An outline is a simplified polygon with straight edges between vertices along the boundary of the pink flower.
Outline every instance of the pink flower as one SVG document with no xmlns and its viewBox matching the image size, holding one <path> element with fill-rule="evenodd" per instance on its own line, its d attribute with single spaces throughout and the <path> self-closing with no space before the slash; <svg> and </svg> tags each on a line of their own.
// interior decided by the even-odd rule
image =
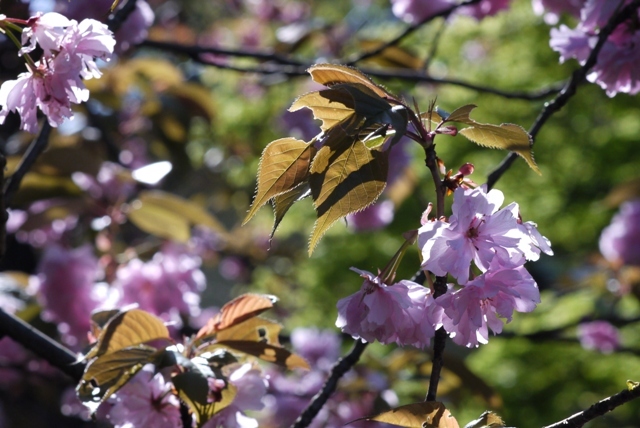
<svg viewBox="0 0 640 428">
<path fill-rule="evenodd" d="M 236 386 L 237 392 L 231 404 L 218 413 L 204 425 L 204 428 L 215 428 L 219 427 L 232 428 L 256 428 L 259 426 L 256 420 L 245 415 L 245 411 L 250 410 L 261 410 L 264 406 L 262 399 L 266 395 L 268 383 L 262 372 L 251 364 L 243 364 L 236 369 L 229 377 L 229 382 Z"/>
<path fill-rule="evenodd" d="M 121 305 L 137 303 L 141 309 L 148 311 L 159 316 L 166 321 L 173 321 L 179 324 L 181 319 L 180 315 L 197 315 L 199 311 L 200 294 L 206 286 L 206 281 L 203 273 L 199 268 L 201 262 L 199 258 L 183 253 L 178 248 L 166 247 L 160 252 L 155 254 L 151 260 L 144 262 L 138 259 L 131 260 L 128 264 L 121 266 L 116 275 L 114 286 L 121 290 L 122 294 Z"/>
<path fill-rule="evenodd" d="M 421 323 L 428 323 L 425 319 L 427 313 L 424 310 L 430 297 L 430 291 L 418 284 L 407 280 L 388 286 L 382 282 L 380 278 L 368 272 L 351 268 L 365 278 L 361 290 L 352 295 L 342 299 L 337 303 L 338 311 L 337 327 L 356 338 L 361 338 L 369 343 L 376 340 L 384 344 L 395 342 L 400 345 L 408 344 L 419 347 L 427 346 L 434 331 L 428 328 L 423 329 Z"/>
<path fill-rule="evenodd" d="M 443 308 L 442 324 L 455 343 L 463 346 L 472 347 L 488 343 L 488 331 L 489 327 L 494 333 L 501 333 L 503 325 L 502 317 L 510 323 L 514 310 L 521 312 L 531 312 L 540 301 L 539 291 L 535 282 L 529 273 L 522 266 L 525 260 L 521 255 L 510 260 L 506 251 L 499 251 L 494 258 L 488 271 L 474 279 L 458 290 L 449 292 L 435 300 L 436 304 Z"/>
<path fill-rule="evenodd" d="M 532 0 L 533 10 L 536 15 L 543 15 L 544 13 L 545 22 L 550 25 L 555 25 L 559 20 L 561 14 L 566 13 L 578 18 L 580 16 L 580 12 L 586 0 Z"/>
<path fill-rule="evenodd" d="M 51 12 L 45 14 L 39 13 L 28 20 L 28 26 L 23 29 L 22 38 L 23 47 L 19 53 L 22 54 L 31 52 L 36 48 L 36 44 L 40 45 L 45 56 L 52 56 L 59 48 L 60 42 L 65 33 L 65 29 L 74 22 L 59 13 Z"/>
<path fill-rule="evenodd" d="M 597 41 L 597 36 L 593 35 L 581 27 L 575 29 L 571 29 L 565 25 L 561 25 L 559 29 L 552 28 L 550 33 L 551 37 L 550 41 L 550 45 L 552 49 L 560 54 L 560 62 L 562 63 L 571 58 L 575 58 L 581 64 L 585 63 Z"/>
<path fill-rule="evenodd" d="M 173 428 L 182 426 L 180 417 L 179 402 L 178 398 L 171 393 L 171 383 L 165 381 L 161 373 L 154 374 L 154 366 L 147 366 L 115 394 L 112 400 L 113 406 L 108 414 L 108 419 L 114 424 L 115 428 Z"/>
<path fill-rule="evenodd" d="M 606 321 L 592 321 L 594 322 L 582 323 L 578 326 L 578 338 L 583 348 L 590 350 L 597 350 L 606 354 L 611 353 L 620 347 L 620 339 L 618 329 Z"/>
<path fill-rule="evenodd" d="M 90 313 L 104 303 L 98 293 L 101 288 L 96 288 L 94 284 L 101 274 L 97 260 L 90 245 L 86 245 L 75 249 L 67 249 L 56 244 L 46 248 L 38 267 L 38 275 L 31 287 L 43 307 L 42 318 L 48 321 L 57 323 L 64 341 L 71 346 L 75 346 L 83 341 L 90 329 Z"/>
<path fill-rule="evenodd" d="M 620 210 L 613 218 L 610 225 L 605 228 L 602 232 L 599 242 L 600 251 L 607 260 L 615 264 L 636 265 L 640 265 L 640 199 L 627 202 L 621 205 Z"/>
<path fill-rule="evenodd" d="M 468 15 L 473 17 L 478 20 L 480 20 L 486 17 L 495 15 L 502 10 L 508 9 L 510 5 L 511 0 L 482 0 L 477 4 L 461 8 L 459 13 L 464 15 Z"/>
<path fill-rule="evenodd" d="M 452 207 L 453 214 L 450 218 L 450 223 L 439 220 L 426 222 L 419 230 L 418 243 L 422 251 L 423 259 L 422 269 L 432 272 L 438 276 L 443 276 L 449 273 L 461 284 L 465 284 L 468 280 L 471 260 L 484 272 L 488 267 L 498 247 L 514 252 L 520 252 L 519 245 L 523 236 L 518 227 L 518 205 L 513 203 L 502 209 L 498 210 L 504 199 L 502 192 L 494 189 L 487 193 L 484 186 L 474 189 L 457 188 L 454 194 L 454 201 Z"/>
<path fill-rule="evenodd" d="M 377 202 L 359 212 L 348 215 L 346 220 L 349 227 L 358 232 L 365 231 L 370 231 L 382 229 L 393 221 L 395 208 L 393 202 L 389 200 Z"/>
<path fill-rule="evenodd" d="M 410 24 L 416 24 L 423 21 L 428 18 L 451 7 L 454 3 L 450 0 L 391 0 L 393 14 L 399 18 Z"/>
<path fill-rule="evenodd" d="M 298 327 L 291 332 L 291 342 L 293 347 L 297 353 L 308 361 L 311 366 L 320 369 L 328 369 L 333 365 L 340 355 L 340 338 L 334 331 L 328 330 L 321 331 L 314 328 L 306 328 Z"/>
<path fill-rule="evenodd" d="M 640 31 L 630 32 L 626 30 L 623 25 L 616 30 L 608 39 L 599 54 L 597 63 L 587 77 L 590 82 L 596 83 L 604 90 L 609 97 L 613 97 L 619 92 L 626 93 L 634 95 L 640 92 L 640 67 L 637 66 L 640 62 Z"/>
</svg>

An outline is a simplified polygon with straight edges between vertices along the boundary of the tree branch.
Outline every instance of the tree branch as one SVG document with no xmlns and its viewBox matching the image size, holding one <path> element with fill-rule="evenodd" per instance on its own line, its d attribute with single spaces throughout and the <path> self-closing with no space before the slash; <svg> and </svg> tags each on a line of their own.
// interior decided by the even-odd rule
<svg viewBox="0 0 640 428">
<path fill-rule="evenodd" d="M 577 428 L 581 427 L 586 423 L 609 412 L 622 405 L 636 398 L 640 397 L 640 387 L 636 387 L 632 389 L 626 389 L 614 395 L 604 399 L 594 404 L 584 411 L 577 413 L 561 421 L 544 427 L 545 428 Z"/>
<path fill-rule="evenodd" d="M 116 33 L 134 10 L 136 9 L 136 0 L 126 0 L 125 4 L 110 15 L 106 23 L 110 30 L 114 33 Z"/>
<path fill-rule="evenodd" d="M 309 405 L 292 426 L 292 428 L 303 428 L 308 426 L 313 420 L 313 419 L 322 408 L 333 392 L 336 390 L 339 379 L 355 365 L 368 344 L 358 339 L 349 354 L 339 360 L 332 368 L 330 376 L 324 385 L 321 391 L 316 394 Z"/>
<path fill-rule="evenodd" d="M 31 168 L 41 153 L 46 149 L 51 131 L 51 127 L 46 119 L 39 135 L 30 145 L 15 172 L 7 180 L 4 184 L 3 192 L 4 196 L 4 208 L 11 206 L 11 201 L 15 193 L 18 189 L 23 178 Z"/>
<path fill-rule="evenodd" d="M 532 138 L 532 146 L 535 141 L 537 134 L 550 117 L 557 112 L 575 95 L 578 85 L 584 82 L 590 69 L 596 65 L 598 56 L 607 39 L 620 24 L 633 16 L 633 12 L 640 6 L 640 0 L 635 0 L 614 14 L 605 27 L 602 28 L 598 36 L 597 42 L 590 54 L 586 62 L 578 69 L 573 72 L 571 77 L 564 87 L 560 92 L 553 100 L 546 104 L 534 122 L 529 132 Z M 496 169 L 489 174 L 487 182 L 488 189 L 491 189 L 504 173 L 508 170 L 515 160 L 517 156 L 514 152 L 510 152 Z"/>
</svg>

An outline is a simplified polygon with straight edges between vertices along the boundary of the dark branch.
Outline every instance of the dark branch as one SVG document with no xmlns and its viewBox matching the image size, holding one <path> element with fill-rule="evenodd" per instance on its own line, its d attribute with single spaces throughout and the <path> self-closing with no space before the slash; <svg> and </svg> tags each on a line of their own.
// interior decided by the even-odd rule
<svg viewBox="0 0 640 428">
<path fill-rule="evenodd" d="M 354 346 L 349 354 L 339 360 L 332 368 L 330 376 L 327 380 L 322 389 L 312 400 L 310 404 L 298 418 L 291 428 L 302 428 L 307 427 L 322 408 L 333 392 L 336 390 L 339 379 L 356 364 L 367 345 L 367 343 L 360 340 L 356 340 Z"/>
<path fill-rule="evenodd" d="M 106 24 L 113 33 L 116 33 L 134 10 L 135 10 L 136 6 L 136 0 L 126 0 L 126 2 L 123 6 L 119 8 L 112 14 L 109 17 Z"/>
<path fill-rule="evenodd" d="M 426 401 L 436 401 L 437 390 L 443 365 L 443 358 L 447 337 L 447 333 L 443 327 L 440 327 L 436 332 L 434 340 L 432 367 L 428 391 L 426 398 Z M 446 293 L 447 289 L 446 276 L 442 277 L 437 277 L 434 286 L 434 299 Z"/>
<path fill-rule="evenodd" d="M 378 55 L 388 48 L 397 45 L 405 38 L 426 24 L 439 17 L 447 18 L 455 11 L 459 8 L 465 6 L 469 6 L 477 3 L 481 0 L 468 0 L 458 4 L 455 4 L 444 10 L 436 14 L 427 17 L 421 21 L 407 27 L 404 31 L 394 38 L 376 48 L 362 54 L 346 63 L 348 65 L 354 65 L 361 61 Z"/>
<path fill-rule="evenodd" d="M 578 69 L 573 72 L 570 79 L 561 91 L 553 100 L 546 104 L 529 131 L 532 137 L 532 145 L 535 140 L 537 134 L 550 117 L 557 112 L 575 95 L 578 85 L 584 82 L 589 71 L 596 65 L 598 56 L 607 39 L 620 24 L 629 18 L 640 5 L 640 0 L 635 0 L 614 14 L 605 27 L 602 28 L 598 36 L 597 42 L 590 54 L 586 62 Z M 518 156 L 513 152 L 508 155 L 505 158 L 497 168 L 489 174 L 487 182 L 488 188 L 491 189 L 504 173 L 508 170 Z"/>
<path fill-rule="evenodd" d="M 288 77 L 297 77 L 308 76 L 306 69 L 314 64 L 300 62 L 267 52 L 244 50 L 233 50 L 217 48 L 208 48 L 197 46 L 147 40 L 140 45 L 188 56 L 192 60 L 201 64 L 243 73 L 252 73 L 266 75 L 282 75 Z M 493 94 L 509 99 L 537 100 L 546 98 L 558 92 L 560 88 L 554 87 L 534 92 L 512 91 L 505 91 L 472 83 L 457 79 L 448 79 L 431 77 L 421 71 L 401 69 L 386 70 L 361 68 L 362 73 L 382 79 L 401 79 L 407 82 L 455 85 L 480 92 Z M 265 62 L 257 66 L 237 66 L 226 62 L 213 60 L 203 57 L 203 54 L 213 54 L 231 57 L 253 58 Z"/>
<path fill-rule="evenodd" d="M 13 175 L 7 179 L 3 186 L 4 202 L 5 208 L 11 206 L 11 200 L 20 186 L 21 181 L 33 165 L 41 153 L 46 149 L 51 131 L 51 127 L 46 119 L 38 137 L 32 142 Z"/>
<path fill-rule="evenodd" d="M 77 362 L 76 356 L 73 352 L 20 319 L 13 315 L 6 312 L 0 308 L 0 337 L 6 335 L 62 371 L 77 382 L 81 379 L 84 369 L 84 364 Z"/>
<path fill-rule="evenodd" d="M 581 427 L 586 423 L 609 412 L 622 405 L 636 398 L 640 397 L 640 387 L 635 387 L 634 389 L 628 390 L 624 390 L 612 396 L 602 400 L 594 404 L 584 411 L 577 413 L 561 421 L 545 427 L 543 428 L 577 428 Z"/>
</svg>

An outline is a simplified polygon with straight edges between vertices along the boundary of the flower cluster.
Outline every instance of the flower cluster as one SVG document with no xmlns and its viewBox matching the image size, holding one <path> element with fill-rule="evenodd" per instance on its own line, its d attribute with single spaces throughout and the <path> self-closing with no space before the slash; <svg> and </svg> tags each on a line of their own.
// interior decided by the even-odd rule
<svg viewBox="0 0 640 428">
<path fill-rule="evenodd" d="M 64 120 L 73 116 L 71 105 L 87 101 L 90 93 L 83 83 L 83 79 L 99 78 L 101 74 L 96 63 L 96 59 L 109 60 L 114 48 L 115 42 L 112 34 L 105 25 L 89 18 L 78 23 L 54 12 L 43 14 L 38 14 L 28 20 L 22 34 L 22 42 L 21 55 L 28 55 L 39 46 L 42 50 L 42 56 L 36 63 L 29 57 L 27 61 L 28 72 L 20 74 L 17 79 L 4 82 L 0 88 L 0 124 L 2 124 L 10 111 L 15 111 L 21 115 L 21 129 L 33 133 L 37 132 L 37 109 L 39 108 L 46 116 L 50 125 L 55 127 L 61 124 Z"/>
<path fill-rule="evenodd" d="M 510 321 L 514 311 L 531 312 L 540 300 L 537 284 L 523 266 L 527 260 L 537 260 L 542 252 L 552 255 L 549 241 L 538 232 L 534 223 L 520 221 L 518 204 L 513 203 L 501 209 L 504 198 L 500 191 L 494 190 L 487 192 L 484 187 L 473 189 L 460 187 L 455 192 L 450 219 L 426 220 L 418 232 L 418 242 L 423 258 L 422 269 L 438 276 L 452 275 L 461 287 L 456 289 L 452 284 L 445 294 L 434 299 L 429 289 L 410 281 L 401 281 L 392 285 L 384 284 L 381 279 L 367 272 L 357 270 L 365 279 L 361 291 L 339 301 L 337 326 L 354 337 L 370 341 L 377 340 L 382 343 L 394 342 L 400 345 L 427 346 L 436 329 L 443 326 L 457 344 L 472 347 L 488 342 L 488 328 L 497 334 L 502 331 L 503 319 Z M 477 268 L 478 275 L 473 277 L 472 264 Z"/>
<path fill-rule="evenodd" d="M 597 63 L 588 75 L 586 79 L 601 86 L 606 92 L 608 96 L 613 97 L 619 92 L 634 94 L 640 93 L 640 71 L 637 66 L 640 60 L 640 29 L 637 24 L 640 15 L 636 12 L 635 16 L 629 16 L 627 20 L 620 24 L 608 38 L 600 51 Z M 565 25 L 551 29 L 551 37 L 550 44 L 552 49 L 560 53 L 560 62 L 572 58 L 576 59 L 581 65 L 585 63 L 598 38 L 599 31 L 604 27 L 616 11 L 618 7 L 626 5 L 628 1 L 621 2 L 606 0 L 577 0 L 570 2 L 560 2 L 565 6 L 551 8 L 552 13 L 568 12 L 581 19 L 575 29 L 570 28 Z M 537 10 L 542 11 L 549 6 L 549 2 L 541 1 Z"/>
<path fill-rule="evenodd" d="M 426 20 L 435 15 L 456 6 L 459 2 L 452 0 L 391 0 L 392 10 L 395 16 L 411 24 L 416 24 Z M 480 20 L 487 16 L 492 16 L 500 11 L 508 8 L 511 0 L 482 0 L 476 4 L 459 8 L 455 11 L 462 15 L 468 15 Z"/>
</svg>

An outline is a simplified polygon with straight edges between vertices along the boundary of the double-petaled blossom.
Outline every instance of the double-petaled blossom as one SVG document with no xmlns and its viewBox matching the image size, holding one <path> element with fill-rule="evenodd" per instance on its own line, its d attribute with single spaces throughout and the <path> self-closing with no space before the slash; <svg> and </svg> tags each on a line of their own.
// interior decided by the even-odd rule
<svg viewBox="0 0 640 428">
<path fill-rule="evenodd" d="M 171 383 L 166 381 L 161 373 L 154 374 L 154 366 L 148 365 L 130 381 L 119 390 L 110 400 L 113 405 L 108 414 L 109 421 L 117 428 L 172 428 L 181 426 L 179 399 L 171 392 Z"/>
<path fill-rule="evenodd" d="M 399 345 L 412 345 L 421 348 L 428 345 L 430 340 L 434 333 L 432 326 L 433 322 L 427 319 L 431 312 L 425 310 L 433 299 L 429 289 L 411 281 L 404 280 L 392 285 L 384 284 L 381 278 L 368 272 L 351 268 L 365 279 L 360 290 L 354 294 L 338 301 L 338 318 L 335 324 L 344 332 L 368 342 L 377 341 L 384 344 L 395 342 Z"/>
<path fill-rule="evenodd" d="M 428 221 L 419 229 L 418 244 L 422 251 L 423 261 L 422 268 L 440 276 L 450 274 L 461 284 L 466 284 L 469 279 L 471 261 L 483 272 L 487 270 L 497 250 L 502 249 L 511 254 L 521 254 L 528 260 L 537 260 L 541 251 L 552 255 L 548 240 L 538 233 L 533 223 L 520 223 L 519 218 L 518 206 L 515 202 L 499 210 L 504 198 L 502 192 L 494 189 L 488 192 L 484 186 L 474 189 L 459 188 L 454 192 L 453 213 L 447 222 L 442 220 Z"/>
<path fill-rule="evenodd" d="M 442 319 L 442 324 L 455 343 L 463 346 L 472 347 L 488 343 L 488 328 L 496 334 L 502 332 L 503 320 L 511 321 L 514 310 L 520 312 L 531 312 L 541 300 L 537 284 L 523 266 L 525 259 L 520 254 L 510 257 L 506 250 L 498 250 L 486 272 L 470 281 L 462 288 L 455 290 L 451 287 L 447 293 L 435 299 L 435 304 L 443 308 Z"/>
<path fill-rule="evenodd" d="M 73 116 L 71 106 L 88 100 L 89 92 L 81 79 L 100 78 L 101 74 L 95 62 L 96 59 L 109 60 L 115 44 L 112 34 L 105 25 L 97 21 L 88 19 L 79 23 L 54 12 L 41 15 L 37 15 L 28 20 L 28 26 L 23 30 L 22 42 L 25 46 L 19 52 L 23 54 L 33 51 L 37 45 L 43 49 L 43 55 L 39 60 L 27 66 L 28 72 L 20 74 L 17 79 L 4 82 L 0 88 L 0 124 L 2 124 L 10 111 L 16 111 L 21 117 L 21 128 L 32 133 L 37 132 L 37 108 L 44 113 L 50 125 L 55 127 L 61 124 L 64 120 Z"/>
<path fill-rule="evenodd" d="M 609 97 L 613 97 L 619 92 L 634 94 L 640 92 L 640 71 L 637 65 L 640 60 L 640 30 L 637 25 L 637 21 L 640 16 L 640 12 L 635 11 L 626 20 L 619 25 L 603 44 L 596 63 L 587 76 L 590 82 L 596 83 L 604 89 Z M 580 64 L 584 65 L 598 39 L 600 30 L 607 24 L 619 6 L 629 4 L 628 0 L 623 2 L 607 0 L 583 0 L 580 5 L 580 21 L 574 30 L 562 24 L 558 29 L 551 29 L 551 47 L 560 54 L 560 61 L 562 62 L 574 57 Z M 578 5 L 574 1 L 569 9 L 574 13 Z"/>
</svg>

